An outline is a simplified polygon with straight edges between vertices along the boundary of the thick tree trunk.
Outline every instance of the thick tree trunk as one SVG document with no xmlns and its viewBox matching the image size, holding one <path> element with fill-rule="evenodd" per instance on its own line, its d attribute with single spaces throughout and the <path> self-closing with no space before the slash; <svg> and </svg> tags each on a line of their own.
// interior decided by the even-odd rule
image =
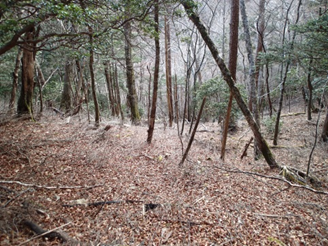
<svg viewBox="0 0 328 246">
<path fill-rule="evenodd" d="M 67 60 L 65 66 L 64 84 L 62 94 L 60 106 L 61 109 L 67 113 L 71 110 L 72 105 L 72 101 L 71 82 L 73 74 L 73 65 L 71 61 Z"/>
<path fill-rule="evenodd" d="M 230 30 L 229 53 L 229 64 L 228 64 L 231 75 L 234 81 L 236 80 L 237 57 L 238 55 L 238 38 L 239 16 L 239 1 L 231 0 L 231 11 Z M 227 112 L 224 124 L 224 129 L 222 138 L 221 155 L 221 159 L 224 160 L 225 155 L 225 151 L 227 138 L 229 127 L 230 118 L 232 107 L 233 95 L 231 91 L 230 93 L 229 100 L 227 110 Z"/>
<path fill-rule="evenodd" d="M 278 168 L 279 166 L 276 161 L 267 143 L 260 132 L 258 127 L 252 115 L 242 97 L 237 87 L 235 86 L 234 81 L 227 67 L 223 60 L 219 55 L 219 53 L 214 43 L 207 33 L 206 28 L 201 21 L 198 15 L 193 11 L 194 6 L 193 1 L 187 0 L 179 0 L 184 7 L 191 21 L 194 23 L 208 47 L 215 61 L 220 69 L 224 79 L 227 83 L 234 96 L 237 103 L 249 125 L 259 145 L 259 149 L 260 149 L 268 164 L 272 168 Z"/>
<path fill-rule="evenodd" d="M 21 60 L 23 54 L 23 50 L 21 49 L 19 49 L 18 52 L 16 59 L 15 66 L 13 73 L 13 86 L 11 91 L 11 95 L 9 105 L 9 112 L 10 114 L 14 113 L 14 107 L 16 99 L 17 87 L 18 87 L 19 71 Z"/>
<path fill-rule="evenodd" d="M 328 142 L 328 106 L 326 109 L 326 115 L 324 123 L 322 132 L 321 137 L 324 142 Z"/>
<path fill-rule="evenodd" d="M 159 11 L 158 0 L 155 0 L 154 4 L 155 6 L 154 15 L 155 27 L 155 31 L 157 35 L 155 37 L 155 66 L 154 75 L 153 90 L 153 94 L 151 111 L 150 116 L 148 133 L 147 142 L 150 144 L 152 140 L 155 123 L 156 112 L 156 108 L 158 87 L 159 73 L 160 57 L 160 53 L 159 32 Z"/>
<path fill-rule="evenodd" d="M 17 110 L 18 114 L 24 114 L 29 113 L 32 117 L 33 111 L 33 102 L 34 82 L 34 78 L 35 56 L 35 52 L 30 49 L 34 48 L 34 44 L 30 41 L 34 40 L 35 32 L 34 28 L 31 28 L 25 35 L 26 44 L 23 47 L 22 69 L 22 73 L 21 80 L 22 80 L 21 93 L 18 101 Z"/>
<path fill-rule="evenodd" d="M 131 115 L 131 119 L 132 123 L 136 125 L 140 124 L 140 117 L 138 105 L 138 98 L 135 85 L 135 80 L 133 64 L 132 59 L 131 36 L 131 24 L 132 23 L 128 22 L 124 25 L 125 43 L 125 49 L 126 71 L 127 81 L 128 93 L 127 98 L 130 109 Z"/>
</svg>

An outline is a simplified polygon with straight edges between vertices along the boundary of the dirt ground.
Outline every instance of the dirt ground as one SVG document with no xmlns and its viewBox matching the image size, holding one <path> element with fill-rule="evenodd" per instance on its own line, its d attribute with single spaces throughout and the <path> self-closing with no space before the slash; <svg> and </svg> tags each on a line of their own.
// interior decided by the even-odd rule
<svg viewBox="0 0 328 246">
<path fill-rule="evenodd" d="M 328 144 L 318 141 L 312 155 L 310 173 L 320 181 L 315 187 L 286 182 L 277 170 L 270 170 L 264 159 L 254 161 L 252 146 L 248 149 L 248 156 L 241 158 L 245 145 L 253 135 L 245 123 L 241 120 L 235 133 L 229 135 L 225 161 L 220 160 L 221 128 L 217 123 L 200 124 L 186 162 L 178 167 L 190 135 L 185 134 L 179 139 L 176 126 L 169 128 L 159 121 L 156 125 L 152 144 L 146 144 L 147 126 L 132 126 L 128 123 L 122 124 L 118 121 L 103 120 L 100 127 L 96 128 L 80 115 L 66 120 L 50 114 L 36 121 L 3 118 L 0 129 L 0 245 L 59 245 L 63 239 L 67 245 L 328 245 Z M 306 172 L 315 139 L 315 125 L 318 114 L 314 114 L 314 121 L 308 122 L 305 114 L 298 114 L 299 110 L 283 114 L 278 144 L 271 149 L 279 165 L 293 167 Z M 31 228 L 37 224 L 43 232 L 55 229 L 57 238 L 36 237 Z M 272 145 L 272 134 L 264 133 L 268 143 Z"/>
</svg>

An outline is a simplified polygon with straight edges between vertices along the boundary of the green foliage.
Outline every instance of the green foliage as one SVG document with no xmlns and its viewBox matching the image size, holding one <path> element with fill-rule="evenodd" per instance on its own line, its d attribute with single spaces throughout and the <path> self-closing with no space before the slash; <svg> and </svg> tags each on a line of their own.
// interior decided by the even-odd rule
<svg viewBox="0 0 328 246">
<path fill-rule="evenodd" d="M 273 117 L 269 117 L 264 120 L 263 123 L 266 129 L 267 133 L 272 134 L 273 134 L 275 130 L 275 126 L 277 117 L 276 115 L 271 116 Z M 280 120 L 279 125 L 279 130 L 280 130 L 283 124 L 283 122 L 284 121 Z"/>
<path fill-rule="evenodd" d="M 204 83 L 197 89 L 196 94 L 196 99 L 197 107 L 199 108 L 201 104 L 204 97 L 207 97 L 207 101 L 204 108 L 203 115 L 207 120 L 211 119 L 221 119 L 225 117 L 229 99 L 230 91 L 225 82 L 220 77 L 216 77 L 209 80 Z M 239 109 L 234 100 L 231 115 L 231 122 L 235 122 L 239 113 Z"/>
</svg>

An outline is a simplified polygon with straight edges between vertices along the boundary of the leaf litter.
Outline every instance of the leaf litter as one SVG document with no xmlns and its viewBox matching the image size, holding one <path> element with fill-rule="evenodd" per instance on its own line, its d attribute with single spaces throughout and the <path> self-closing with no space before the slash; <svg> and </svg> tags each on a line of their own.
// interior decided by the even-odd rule
<svg viewBox="0 0 328 246">
<path fill-rule="evenodd" d="M 157 124 L 151 145 L 146 143 L 147 126 L 122 125 L 118 122 L 104 120 L 99 128 L 95 128 L 84 119 L 72 118 L 69 124 L 52 116 L 45 116 L 39 122 L 19 121 L 5 123 L 1 125 L 0 156 L 0 205 L 0 245 L 57 245 L 61 240 L 48 241 L 41 238 L 31 239 L 35 234 L 25 227 L 23 221 L 31 221 L 47 231 L 65 225 L 58 231 L 66 234 L 70 245 L 328 245 L 328 196 L 291 186 L 278 179 L 270 179 L 265 177 L 278 177 L 278 171 L 269 169 L 263 158 L 257 161 L 252 159 L 252 147 L 248 151 L 248 156 L 240 160 L 244 146 L 252 136 L 245 122 L 239 122 L 238 131 L 229 136 L 225 161 L 220 160 L 220 125 L 212 123 L 202 124 L 203 129 L 197 133 L 186 162 L 182 167 L 178 166 L 188 142 L 188 134 L 182 135 L 182 148 L 176 129 Z M 306 123 L 303 114 L 285 117 L 278 147 L 272 149 L 277 161 L 306 171 L 307 159 L 312 146 L 314 127 Z M 311 170 L 322 183 L 321 191 L 327 191 L 327 164 L 328 156 L 327 145 L 319 142 L 313 160 Z M 271 136 L 266 134 L 269 143 Z M 241 172 L 230 172 L 237 169 Z"/>
</svg>

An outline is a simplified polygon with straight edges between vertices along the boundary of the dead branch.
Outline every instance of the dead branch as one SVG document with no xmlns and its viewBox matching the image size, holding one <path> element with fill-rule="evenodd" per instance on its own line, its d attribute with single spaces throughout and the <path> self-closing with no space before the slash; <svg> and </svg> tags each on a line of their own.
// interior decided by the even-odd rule
<svg viewBox="0 0 328 246">
<path fill-rule="evenodd" d="M 307 186 L 302 185 L 294 184 L 287 180 L 279 177 L 263 175 L 261 174 L 252 172 L 244 171 L 237 169 L 228 169 L 220 167 L 214 166 L 213 167 L 227 172 L 234 173 L 240 173 L 248 175 L 252 175 L 270 179 L 278 180 L 287 183 L 290 187 L 301 188 L 310 191 L 317 194 L 328 195 L 328 192 L 324 191 L 317 190 Z"/>
<path fill-rule="evenodd" d="M 246 156 L 247 156 L 247 152 L 248 148 L 253 140 L 253 137 L 251 137 L 249 141 L 248 140 L 248 144 L 247 142 L 244 148 L 244 150 L 241 156 L 241 160 L 242 159 Z"/>
<path fill-rule="evenodd" d="M 39 226 L 33 222 L 24 220 L 23 224 L 27 227 L 32 231 L 37 234 L 37 235 L 25 241 L 18 245 L 22 245 L 27 243 L 37 238 L 44 237 L 42 238 L 46 238 L 50 240 L 58 239 L 63 243 L 68 241 L 68 238 L 57 232 L 55 231 L 66 226 L 70 224 L 72 222 L 69 222 L 63 225 L 53 229 L 47 231 L 43 229 Z"/>
<path fill-rule="evenodd" d="M 300 217 L 299 215 L 291 214 L 280 215 L 272 214 L 263 214 L 255 213 L 254 215 L 262 217 L 275 218 L 282 218 L 289 219 L 291 217 Z"/>
<path fill-rule="evenodd" d="M 97 187 L 103 186 L 105 184 L 99 184 L 91 186 L 44 186 L 35 184 L 23 183 L 19 181 L 1 180 L 0 179 L 0 183 L 11 184 L 17 184 L 22 186 L 38 188 L 43 189 L 53 190 L 56 189 L 91 189 Z"/>
</svg>

